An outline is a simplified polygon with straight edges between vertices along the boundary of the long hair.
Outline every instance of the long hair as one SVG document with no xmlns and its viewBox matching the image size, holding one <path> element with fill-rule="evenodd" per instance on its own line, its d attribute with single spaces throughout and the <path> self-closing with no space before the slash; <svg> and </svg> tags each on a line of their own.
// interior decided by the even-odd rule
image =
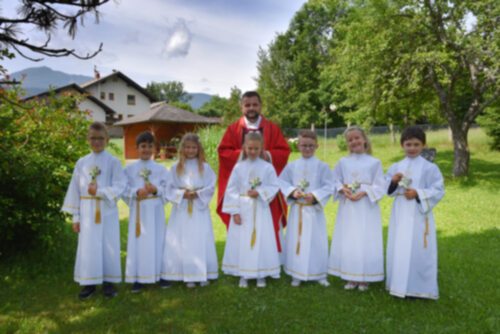
<svg viewBox="0 0 500 334">
<path fill-rule="evenodd" d="M 264 140 L 262 135 L 258 132 L 250 132 L 245 135 L 243 143 L 243 148 L 242 153 L 241 160 L 243 160 L 247 159 L 247 155 L 245 149 L 245 144 L 249 141 L 257 141 L 261 143 L 261 152 L 264 148 Z"/>
<path fill-rule="evenodd" d="M 197 157 L 199 174 L 203 174 L 204 169 L 203 165 L 206 160 L 205 157 L 205 153 L 201 143 L 198 135 L 193 133 L 186 133 L 182 138 L 179 147 L 178 157 L 179 161 L 176 168 L 176 172 L 177 176 L 183 175 L 185 171 L 185 164 L 186 158 L 184 154 L 184 147 L 187 142 L 190 142 L 196 144 L 198 148 L 198 153 Z"/>
<path fill-rule="evenodd" d="M 344 136 L 347 141 L 347 134 L 353 131 L 357 131 L 361 134 L 365 141 L 365 153 L 372 155 L 372 146 L 370 141 L 364 130 L 361 127 L 357 126 L 349 126 L 344 132 Z"/>
</svg>

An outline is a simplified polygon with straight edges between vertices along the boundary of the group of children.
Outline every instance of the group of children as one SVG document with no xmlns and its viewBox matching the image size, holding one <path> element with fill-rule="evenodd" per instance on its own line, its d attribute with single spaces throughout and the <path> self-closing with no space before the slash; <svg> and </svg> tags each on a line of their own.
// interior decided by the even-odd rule
<svg viewBox="0 0 500 334">
<path fill-rule="evenodd" d="M 266 287 L 266 277 L 279 278 L 282 265 L 285 272 L 292 277 L 292 286 L 298 286 L 304 281 L 315 281 L 324 286 L 329 286 L 327 274 L 337 276 L 346 281 L 345 289 L 367 290 L 369 282 L 384 281 L 384 260 L 381 215 L 378 201 L 386 194 L 395 198 L 390 220 L 387 250 L 386 287 L 393 296 L 438 299 L 436 235 L 432 209 L 444 195 L 443 179 L 438 167 L 420 156 L 426 142 L 424 131 L 417 127 L 406 128 L 402 133 L 401 145 L 407 157 L 391 166 L 384 177 L 381 161 L 371 156 L 370 141 L 361 128 L 351 127 L 346 130 L 345 135 L 350 154 L 339 161 L 332 172 L 328 165 L 313 156 L 318 146 L 315 132 L 305 130 L 300 133 L 298 144 L 301 158 L 288 164 L 279 177 L 271 164 L 263 159 L 263 137 L 256 131 L 245 135 L 241 158 L 232 171 L 225 194 L 222 211 L 231 216 L 221 270 L 226 274 L 240 277 L 239 286 L 246 289 L 249 279 L 255 279 L 258 287 Z M 74 279 L 83 287 L 79 295 L 82 300 L 90 297 L 96 290 L 96 284 L 103 284 L 103 295 L 110 297 L 116 295 L 115 283 L 121 281 L 119 226 L 117 200 L 121 197 L 130 207 L 125 281 L 132 284 L 132 292 L 140 292 L 144 284 L 159 282 L 161 287 L 169 287 L 172 281 L 184 281 L 188 287 L 204 286 L 219 275 L 209 204 L 215 189 L 216 176 L 205 160 L 203 148 L 197 135 L 187 133 L 181 140 L 178 160 L 169 170 L 151 160 L 154 150 L 154 136 L 148 132 L 141 133 L 136 140 L 140 160 L 122 169 L 119 161 L 104 150 L 108 137 L 105 126 L 94 122 L 90 127 L 88 138 L 92 153 L 78 160 L 62 209 L 73 215 L 73 230 L 79 233 Z M 269 204 L 280 191 L 285 197 L 290 210 L 285 240 L 277 240 Z M 324 208 L 332 194 L 339 205 L 330 253 Z M 164 204 L 172 202 L 172 210 L 165 228 Z M 278 241 L 283 253 L 278 252 Z"/>
</svg>

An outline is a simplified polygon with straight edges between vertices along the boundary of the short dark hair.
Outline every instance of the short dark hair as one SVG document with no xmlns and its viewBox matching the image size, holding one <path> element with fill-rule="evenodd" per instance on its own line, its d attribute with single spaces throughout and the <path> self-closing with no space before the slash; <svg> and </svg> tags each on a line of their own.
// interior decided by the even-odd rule
<svg viewBox="0 0 500 334">
<path fill-rule="evenodd" d="M 96 121 L 89 125 L 88 131 L 90 132 L 90 130 L 98 131 L 103 132 L 105 133 L 106 137 L 110 137 L 109 136 L 106 126 L 103 123 Z"/>
<path fill-rule="evenodd" d="M 148 131 L 143 131 L 145 132 L 141 132 L 136 138 L 136 146 L 138 146 L 142 143 L 150 143 L 150 144 L 155 142 L 155 139 L 152 133 Z"/>
<path fill-rule="evenodd" d="M 241 102 L 244 98 L 249 97 L 247 98 L 253 97 L 257 97 L 260 104 L 261 103 L 262 103 L 261 97 L 257 91 L 246 91 L 241 97 Z"/>
<path fill-rule="evenodd" d="M 308 138 L 314 140 L 316 143 L 317 141 L 317 136 L 315 132 L 311 130 L 305 129 L 304 130 L 300 130 L 298 137 L 301 138 Z"/>
<path fill-rule="evenodd" d="M 412 126 L 405 128 L 401 134 L 400 143 L 402 146 L 405 141 L 412 139 L 416 139 L 420 141 L 425 145 L 426 143 L 426 135 L 423 129 L 417 126 Z"/>
</svg>

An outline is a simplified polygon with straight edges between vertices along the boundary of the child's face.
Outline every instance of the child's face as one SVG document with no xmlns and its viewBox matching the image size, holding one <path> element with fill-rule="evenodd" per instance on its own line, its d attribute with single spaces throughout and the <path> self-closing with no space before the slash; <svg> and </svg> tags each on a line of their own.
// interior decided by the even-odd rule
<svg viewBox="0 0 500 334">
<path fill-rule="evenodd" d="M 418 139 L 416 138 L 411 138 L 404 141 L 401 146 L 405 152 L 406 156 L 412 158 L 416 157 L 420 155 L 425 145 Z"/>
<path fill-rule="evenodd" d="M 298 148 L 301 153 L 303 158 L 309 158 L 313 156 L 318 146 L 315 140 L 311 138 L 299 137 Z"/>
<path fill-rule="evenodd" d="M 196 143 L 189 141 L 185 141 L 183 147 L 183 153 L 185 157 L 185 158 L 190 159 L 196 158 L 198 155 L 198 146 Z"/>
<path fill-rule="evenodd" d="M 359 153 L 357 154 L 364 153 L 366 150 L 366 141 L 363 136 L 361 132 L 356 130 L 352 130 L 354 131 L 349 131 L 346 135 L 346 139 L 348 146 L 350 152 L 353 153 Z"/>
<path fill-rule="evenodd" d="M 141 142 L 137 147 L 137 151 L 138 151 L 140 159 L 143 160 L 149 160 L 153 154 L 154 149 L 154 145 L 153 143 L 145 142 Z"/>
<path fill-rule="evenodd" d="M 105 148 L 107 144 L 109 139 L 104 131 L 100 131 L 92 129 L 90 129 L 88 135 L 87 139 L 90 147 L 93 152 L 98 153 L 102 152 Z"/>
<path fill-rule="evenodd" d="M 262 144 L 260 141 L 256 140 L 249 140 L 245 143 L 244 147 L 245 153 L 250 160 L 254 160 L 258 158 L 261 154 L 262 150 Z"/>
</svg>

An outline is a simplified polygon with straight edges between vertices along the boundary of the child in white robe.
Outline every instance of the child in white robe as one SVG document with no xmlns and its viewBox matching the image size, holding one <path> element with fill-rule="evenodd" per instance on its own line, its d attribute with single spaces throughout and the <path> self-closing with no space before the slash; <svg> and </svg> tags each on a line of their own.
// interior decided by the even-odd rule
<svg viewBox="0 0 500 334">
<path fill-rule="evenodd" d="M 402 298 L 407 296 L 433 299 L 437 299 L 439 295 L 437 277 L 437 251 L 436 230 L 432 210 L 444 195 L 444 188 L 443 177 L 437 165 L 426 160 L 420 155 L 426 143 L 425 131 L 414 126 L 403 130 L 401 137 L 401 145 L 406 155 L 404 159 L 389 168 L 386 178 L 390 183 L 388 194 L 394 198 L 389 227 L 387 251 L 387 274 L 386 287 L 390 294 Z"/>
<path fill-rule="evenodd" d="M 169 181 L 169 172 L 165 167 L 151 160 L 154 150 L 154 137 L 151 133 L 146 131 L 139 134 L 136 139 L 136 145 L 140 160 L 126 167 L 125 171 L 128 181 L 128 186 L 123 196 L 124 200 L 130 207 L 128 237 L 125 281 L 132 284 L 132 293 L 139 293 L 145 284 L 150 284 L 160 281 L 161 266 L 165 233 L 165 217 L 164 206 L 166 202 L 165 194 L 167 185 Z M 162 287 L 166 286 L 169 282 L 162 282 Z"/>
<path fill-rule="evenodd" d="M 123 172 L 120 161 L 104 150 L 110 138 L 109 137 L 105 126 L 97 121 L 89 126 L 88 139 L 92 153 L 80 158 L 76 164 L 64 202 L 62 210 L 72 215 L 73 229 L 78 235 L 78 242 L 74 275 L 74 279 L 83 287 L 79 295 L 80 299 L 88 299 L 96 290 L 96 285 L 103 284 L 103 292 L 106 297 L 113 297 L 118 293 L 112 284 L 122 281 L 120 254 L 119 216 L 116 202 L 120 197 L 126 186 L 126 178 Z"/>
<path fill-rule="evenodd" d="M 165 245 L 163 257 L 161 278 L 165 280 L 186 282 L 187 288 L 194 288 L 197 282 L 202 286 L 208 285 L 210 280 L 218 279 L 218 265 L 209 205 L 215 189 L 216 175 L 205 161 L 205 154 L 199 138 L 196 134 L 188 133 L 183 136 L 180 144 L 179 161 L 172 166 L 171 173 L 171 179 L 166 194 L 168 199 L 173 205 L 165 235 Z"/>
<path fill-rule="evenodd" d="M 334 200 L 340 201 L 332 242 L 328 273 L 347 281 L 344 288 L 348 290 L 357 288 L 361 291 L 367 291 L 369 282 L 383 281 L 384 277 L 383 239 L 382 234 L 381 214 L 378 202 L 385 194 L 386 188 L 381 161 L 371 156 L 371 145 L 364 131 L 358 127 L 350 127 L 344 133 L 349 149 L 350 155 L 341 159 L 336 166 L 333 173 L 334 184 Z"/>
<path fill-rule="evenodd" d="M 265 278 L 269 276 L 275 278 L 279 278 L 280 272 L 280 261 L 272 216 L 270 207 L 270 203 L 279 191 L 279 185 L 277 176 L 273 166 L 261 158 L 263 154 L 263 139 L 261 134 L 257 132 L 252 132 L 245 135 L 242 158 L 235 166 L 230 176 L 223 203 L 222 211 L 231 215 L 222 265 L 223 273 L 240 277 L 239 287 L 248 288 L 248 279 L 257 279 L 257 287 L 266 287 Z"/>
<path fill-rule="evenodd" d="M 331 195 L 331 190 L 333 186 L 331 171 L 327 164 L 317 159 L 314 154 L 318 146 L 316 134 L 309 130 L 302 130 L 299 135 L 298 148 L 302 155 L 300 159 L 288 164 L 279 177 L 281 191 L 287 200 L 290 210 L 286 235 L 284 271 L 292 277 L 292 286 L 299 286 L 302 281 L 315 281 L 324 286 L 329 286 L 327 279 L 328 255 L 328 237 L 324 212 L 324 207 Z"/>
</svg>

